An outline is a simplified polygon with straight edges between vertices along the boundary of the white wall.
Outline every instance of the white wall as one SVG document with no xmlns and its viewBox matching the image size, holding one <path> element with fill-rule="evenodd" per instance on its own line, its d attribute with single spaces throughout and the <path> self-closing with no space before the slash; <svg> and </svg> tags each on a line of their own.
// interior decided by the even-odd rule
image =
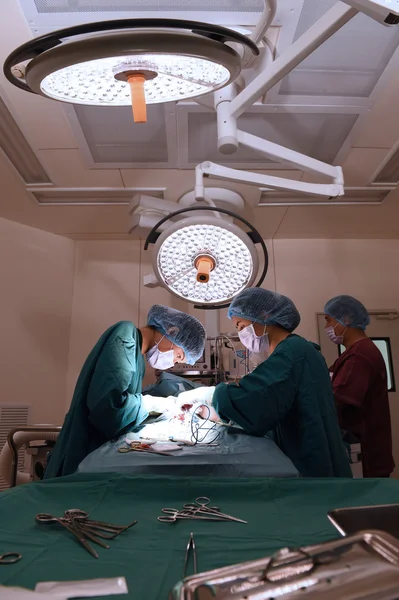
<svg viewBox="0 0 399 600">
<path fill-rule="evenodd" d="M 73 280 L 74 243 L 67 239 L 10 221 L 0 219 L 0 394 L 0 404 L 32 404 L 31 422 L 62 423 L 66 394 L 66 383 Z"/>
</svg>

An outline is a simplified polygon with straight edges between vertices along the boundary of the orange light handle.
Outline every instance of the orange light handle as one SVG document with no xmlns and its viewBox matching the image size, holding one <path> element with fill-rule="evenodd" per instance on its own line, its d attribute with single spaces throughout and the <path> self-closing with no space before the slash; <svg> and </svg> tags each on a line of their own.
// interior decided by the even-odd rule
<svg viewBox="0 0 399 600">
<path fill-rule="evenodd" d="M 144 87 L 145 79 L 144 75 L 138 74 L 128 76 L 128 82 L 130 86 L 132 105 L 133 117 L 135 123 L 147 123 L 147 112 L 146 107 L 145 92 Z"/>
<path fill-rule="evenodd" d="M 199 283 L 207 283 L 210 277 L 210 273 L 213 269 L 215 265 L 213 260 L 209 257 L 200 257 L 197 261 L 195 265 L 197 270 L 197 274 L 196 278 Z"/>
</svg>

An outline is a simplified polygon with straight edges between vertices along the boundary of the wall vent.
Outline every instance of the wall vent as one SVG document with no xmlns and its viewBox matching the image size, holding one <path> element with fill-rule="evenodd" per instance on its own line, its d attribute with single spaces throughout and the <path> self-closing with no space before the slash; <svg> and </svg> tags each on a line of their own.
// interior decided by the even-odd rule
<svg viewBox="0 0 399 600">
<path fill-rule="evenodd" d="M 21 426 L 25 426 L 29 424 L 30 410 L 30 406 L 26 405 L 5 405 L 0 405 L 0 452 L 6 442 L 9 431 L 14 428 Z M 18 458 L 18 471 L 25 471 L 25 463 L 26 453 L 21 448 Z M 8 489 L 8 485 L 0 476 L 0 491 Z"/>
<path fill-rule="evenodd" d="M 339 197 L 330 199 L 320 196 L 310 196 L 305 194 L 277 191 L 260 188 L 261 196 L 259 206 L 334 206 L 357 205 L 381 205 L 389 194 L 395 189 L 395 186 L 380 186 L 376 187 L 346 187 L 344 195 Z"/>
<path fill-rule="evenodd" d="M 100 206 L 123 205 L 129 206 L 131 200 L 134 194 L 141 192 L 158 198 L 163 199 L 166 188 L 63 188 L 54 186 L 39 186 L 31 185 L 26 187 L 26 190 L 35 203 L 41 206 Z"/>
<path fill-rule="evenodd" d="M 379 168 L 373 179 L 373 183 L 380 184 L 391 184 L 399 182 L 399 145 L 396 145 L 390 153 L 387 158 L 382 164 Z"/>
</svg>

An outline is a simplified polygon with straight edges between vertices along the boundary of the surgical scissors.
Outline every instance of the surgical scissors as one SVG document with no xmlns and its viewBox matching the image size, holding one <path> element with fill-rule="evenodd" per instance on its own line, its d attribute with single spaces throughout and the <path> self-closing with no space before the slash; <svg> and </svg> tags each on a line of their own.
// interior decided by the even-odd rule
<svg viewBox="0 0 399 600">
<path fill-rule="evenodd" d="M 190 552 L 190 550 L 192 550 L 193 558 L 193 564 L 194 574 L 197 574 L 197 557 L 195 541 L 193 532 L 192 534 L 191 532 L 190 535 L 186 550 L 184 568 L 183 575 L 183 579 L 186 577 L 189 558 Z"/>
<path fill-rule="evenodd" d="M 207 497 L 197 497 L 194 502 L 183 505 L 183 508 L 201 514 L 211 514 L 219 516 L 221 519 L 233 521 L 242 523 L 247 524 L 247 521 L 242 520 L 221 512 L 219 507 L 213 506 L 209 506 L 211 500 Z"/>
<path fill-rule="evenodd" d="M 0 556 L 0 564 L 13 564 L 21 560 L 22 556 L 22 555 L 16 552 L 8 552 L 1 555 Z"/>
<path fill-rule="evenodd" d="M 51 524 L 56 523 L 60 524 L 76 537 L 81 544 L 93 557 L 98 558 L 99 556 L 98 554 L 87 541 L 83 536 L 82 531 L 74 525 L 73 520 L 72 521 L 68 519 L 60 517 L 55 517 L 52 515 L 45 513 L 40 513 L 36 515 L 36 520 L 41 523 Z"/>
</svg>

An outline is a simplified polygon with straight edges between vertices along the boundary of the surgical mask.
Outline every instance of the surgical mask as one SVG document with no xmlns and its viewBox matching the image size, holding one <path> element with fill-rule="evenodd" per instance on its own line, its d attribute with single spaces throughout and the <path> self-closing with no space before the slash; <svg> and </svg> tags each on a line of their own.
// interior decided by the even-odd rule
<svg viewBox="0 0 399 600">
<path fill-rule="evenodd" d="M 255 332 L 253 324 L 251 324 L 237 333 L 241 342 L 246 348 L 252 352 L 256 353 L 267 352 L 269 351 L 269 338 L 266 332 L 261 336 L 257 336 Z"/>
<path fill-rule="evenodd" d="M 158 347 L 159 342 L 149 350 L 146 354 L 146 359 L 150 366 L 155 369 L 162 370 L 166 370 L 174 366 L 175 362 L 174 357 L 174 349 L 164 352 L 160 351 Z"/>
<path fill-rule="evenodd" d="M 343 344 L 344 340 L 344 336 L 346 329 L 344 331 L 342 335 L 338 335 L 335 333 L 335 329 L 338 325 L 338 323 L 334 326 L 335 327 L 331 326 L 325 329 L 327 335 L 330 340 L 331 341 L 335 344 L 339 345 Z"/>
</svg>

